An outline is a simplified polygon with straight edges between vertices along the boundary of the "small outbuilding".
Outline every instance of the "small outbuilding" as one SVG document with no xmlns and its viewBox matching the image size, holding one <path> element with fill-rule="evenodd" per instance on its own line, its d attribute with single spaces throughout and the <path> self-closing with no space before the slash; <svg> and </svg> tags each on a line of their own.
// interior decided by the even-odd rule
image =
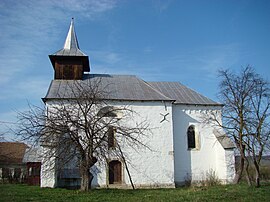
<svg viewBox="0 0 270 202">
<path fill-rule="evenodd" d="M 27 148 L 24 156 L 23 161 L 26 165 L 27 169 L 26 174 L 26 183 L 30 185 L 40 185 L 40 176 L 41 164 L 40 149 L 38 148 Z"/>
<path fill-rule="evenodd" d="M 17 142 L 0 142 L 0 181 L 5 182 L 24 182 L 26 175 L 26 165 L 23 161 L 23 159 L 25 152 L 28 147 L 25 143 Z"/>
</svg>

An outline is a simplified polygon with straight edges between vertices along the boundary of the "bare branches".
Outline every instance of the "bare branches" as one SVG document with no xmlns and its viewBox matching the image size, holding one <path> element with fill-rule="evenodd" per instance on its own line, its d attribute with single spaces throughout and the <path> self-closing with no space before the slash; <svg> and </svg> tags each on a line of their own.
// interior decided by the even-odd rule
<svg viewBox="0 0 270 202">
<path fill-rule="evenodd" d="M 46 106 L 42 107 L 30 106 L 28 112 L 19 112 L 19 119 L 20 127 L 18 131 L 19 135 L 28 140 L 35 142 L 39 142 L 44 148 L 48 159 L 54 158 L 58 161 L 56 167 L 60 168 L 64 167 L 72 162 L 76 162 L 79 166 L 82 179 L 81 190 L 88 190 L 91 182 L 91 176 L 90 169 L 97 161 L 102 162 L 106 162 L 110 153 L 119 153 L 119 147 L 114 148 L 113 150 L 108 148 L 109 142 L 109 128 L 113 127 L 116 132 L 113 138 L 118 141 L 117 145 L 123 146 L 123 142 L 130 147 L 135 149 L 142 146 L 148 148 L 146 144 L 142 141 L 144 136 L 149 132 L 149 125 L 146 120 L 142 119 L 139 123 L 134 120 L 135 116 L 138 116 L 130 107 L 125 105 L 106 100 L 110 92 L 106 92 L 109 84 L 102 83 L 101 79 L 97 79 L 93 80 L 89 79 L 84 81 L 66 81 L 65 92 L 59 92 L 58 99 L 46 100 Z M 125 158 L 121 149 L 121 158 Z"/>
<path fill-rule="evenodd" d="M 35 106 L 28 104 L 29 108 L 28 111 L 22 112 L 18 112 L 18 129 L 17 134 L 19 134 L 23 140 L 25 140 L 29 141 L 33 143 L 36 143 L 40 141 L 41 134 L 45 132 L 46 115 L 45 112 L 46 111 L 45 107 L 41 107 Z"/>
<path fill-rule="evenodd" d="M 240 74 L 235 74 L 227 70 L 222 70 L 219 72 L 221 77 L 219 97 L 224 104 L 222 119 L 223 121 L 223 127 L 230 136 L 234 139 L 241 157 L 241 168 L 238 173 L 236 181 L 240 180 L 245 161 L 247 161 L 247 155 L 251 156 L 257 171 L 256 181 L 256 185 L 259 186 L 259 176 L 260 178 L 259 170 L 260 160 L 267 144 L 269 144 L 269 110 L 270 104 L 269 100 L 270 98 L 269 83 L 257 74 L 255 72 L 249 65 L 246 68 L 241 70 Z"/>
</svg>

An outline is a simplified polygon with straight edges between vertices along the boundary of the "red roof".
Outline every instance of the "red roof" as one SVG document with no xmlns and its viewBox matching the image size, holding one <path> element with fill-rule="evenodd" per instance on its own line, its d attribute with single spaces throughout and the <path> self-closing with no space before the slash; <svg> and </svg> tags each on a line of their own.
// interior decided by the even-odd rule
<svg viewBox="0 0 270 202">
<path fill-rule="evenodd" d="M 15 142 L 0 142 L 0 164 L 21 164 L 25 153 L 26 148 L 28 148 L 28 147 L 25 143 Z"/>
</svg>

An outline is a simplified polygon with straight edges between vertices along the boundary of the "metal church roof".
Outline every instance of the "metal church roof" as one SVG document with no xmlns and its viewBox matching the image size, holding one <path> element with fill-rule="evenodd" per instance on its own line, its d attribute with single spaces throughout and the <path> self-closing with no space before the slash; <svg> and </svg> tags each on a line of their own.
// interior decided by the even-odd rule
<svg viewBox="0 0 270 202">
<path fill-rule="evenodd" d="M 64 49 L 73 49 L 71 48 L 79 49 L 79 45 L 78 43 L 76 34 L 74 28 L 74 19 L 72 18 L 70 26 L 67 37 L 66 38 L 64 46 Z"/>
<path fill-rule="evenodd" d="M 47 94 L 43 100 L 45 101 L 49 99 L 60 99 L 75 98 L 78 94 L 72 89 L 76 81 L 80 85 L 82 84 L 95 83 L 99 82 L 100 88 L 106 88 L 106 91 L 109 92 L 104 99 L 115 100 L 143 101 L 175 101 L 176 104 L 182 104 L 205 105 L 222 105 L 216 102 L 215 102 L 177 82 L 147 82 L 133 75 L 121 75 L 99 74 L 89 74 L 85 75 L 84 79 L 75 81 L 73 80 L 53 80 L 48 90 Z"/>
<path fill-rule="evenodd" d="M 223 105 L 221 104 L 216 102 L 206 97 L 187 87 L 178 82 L 147 82 L 151 85 L 156 89 L 166 96 L 175 99 L 175 104 L 183 104 L 202 105 Z"/>
<path fill-rule="evenodd" d="M 79 46 L 77 38 L 74 27 L 74 19 L 72 18 L 69 29 L 66 39 L 64 44 L 63 49 L 62 49 L 58 51 L 51 55 L 64 56 L 88 56 L 82 52 L 79 48 Z"/>
<path fill-rule="evenodd" d="M 41 148 L 35 148 L 31 147 L 33 148 L 27 148 L 26 150 L 22 161 L 25 163 L 30 162 L 41 162 L 42 160 L 42 152 Z"/>
<path fill-rule="evenodd" d="M 223 130 L 218 130 L 214 129 L 213 131 L 214 135 L 218 138 L 217 139 L 224 149 L 234 149 L 235 147 L 235 146 L 231 139 L 225 134 Z"/>
<path fill-rule="evenodd" d="M 90 74 L 85 76 L 84 80 L 54 80 L 52 81 L 47 94 L 45 100 L 49 99 L 74 98 L 79 94 L 74 87 L 76 85 L 75 81 L 80 86 L 87 85 L 90 83 L 94 84 L 98 83 L 98 88 L 102 89 L 106 89 L 107 94 L 105 95 L 104 99 L 115 100 L 143 101 L 173 101 L 172 98 L 167 97 L 155 89 L 150 85 L 146 82 L 133 75 L 120 75 L 98 74 Z"/>
</svg>

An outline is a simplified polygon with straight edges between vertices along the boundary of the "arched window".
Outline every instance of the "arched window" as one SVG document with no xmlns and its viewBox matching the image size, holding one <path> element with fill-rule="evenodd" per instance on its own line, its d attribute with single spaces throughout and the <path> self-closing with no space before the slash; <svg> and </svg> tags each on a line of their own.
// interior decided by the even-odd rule
<svg viewBox="0 0 270 202">
<path fill-rule="evenodd" d="M 187 133 L 188 143 L 188 147 L 189 149 L 193 149 L 196 148 L 196 143 L 195 130 L 195 126 L 192 125 L 188 127 Z"/>
<path fill-rule="evenodd" d="M 101 108 L 98 113 L 97 115 L 100 117 L 109 117 L 122 118 L 123 115 L 122 114 L 121 110 L 116 108 L 112 106 L 106 106 L 102 108 Z"/>
</svg>

